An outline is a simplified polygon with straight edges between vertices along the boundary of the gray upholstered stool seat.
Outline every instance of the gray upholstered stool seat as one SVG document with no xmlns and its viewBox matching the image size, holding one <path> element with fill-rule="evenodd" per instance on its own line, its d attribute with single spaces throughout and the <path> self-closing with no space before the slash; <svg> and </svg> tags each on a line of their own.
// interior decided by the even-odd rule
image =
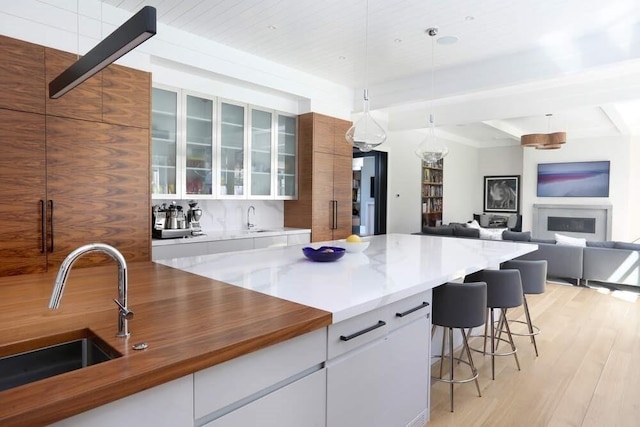
<svg viewBox="0 0 640 427">
<path fill-rule="evenodd" d="M 506 319 L 507 309 L 517 307 L 523 304 L 523 295 L 521 278 L 518 270 L 483 270 L 466 277 L 464 282 L 473 282 L 482 281 L 487 283 L 487 314 L 488 320 L 485 324 L 484 343 L 484 347 L 481 353 L 491 355 L 492 379 L 495 379 L 495 356 L 504 356 L 513 355 L 518 369 L 520 370 L 519 361 L 517 355 L 517 349 L 514 342 L 508 322 L 495 321 L 494 314 L 494 309 L 500 309 L 500 319 Z M 511 347 L 511 351 L 497 353 L 497 345 L 501 340 L 509 343 Z M 486 348 L 486 342 L 488 333 L 487 328 L 491 324 L 490 333 L 491 349 L 489 353 Z M 507 339 L 500 338 L 503 330 L 505 330 L 507 335 Z"/>
<path fill-rule="evenodd" d="M 435 356 L 440 358 L 440 376 L 433 379 L 450 383 L 450 400 L 451 410 L 453 413 L 453 391 L 454 383 L 463 383 L 475 381 L 479 396 L 481 396 L 480 388 L 478 382 L 478 372 L 475 368 L 464 328 L 470 328 L 481 326 L 485 321 L 485 313 L 487 301 L 487 287 L 485 283 L 447 283 L 433 289 L 433 301 L 432 318 L 433 324 L 432 337 L 436 326 L 444 327 L 447 333 L 443 332 L 441 356 Z M 468 362 L 454 357 L 453 344 L 453 332 L 455 328 L 460 328 L 463 340 L 463 351 L 467 353 Z M 454 359 L 469 365 L 471 369 L 471 377 L 460 379 L 454 379 Z M 443 378 L 443 366 L 445 358 L 445 338 L 448 334 L 449 345 L 449 378 Z"/>
<path fill-rule="evenodd" d="M 515 335 L 529 336 L 534 347 L 536 356 L 538 356 L 538 350 L 535 335 L 540 334 L 540 329 L 533 324 L 531 318 L 526 297 L 527 294 L 541 294 L 545 292 L 546 288 L 547 260 L 512 260 L 502 264 L 500 269 L 514 269 L 520 272 L 523 290 L 523 299 L 526 322 L 518 320 L 508 320 L 511 322 L 523 323 L 527 325 L 528 329 L 528 333 L 521 333 L 511 332 Z"/>
</svg>

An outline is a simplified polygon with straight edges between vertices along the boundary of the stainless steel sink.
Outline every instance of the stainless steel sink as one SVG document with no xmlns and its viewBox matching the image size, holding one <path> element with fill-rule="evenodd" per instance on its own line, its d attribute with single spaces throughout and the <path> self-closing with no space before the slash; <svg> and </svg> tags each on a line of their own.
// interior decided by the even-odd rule
<svg viewBox="0 0 640 427">
<path fill-rule="evenodd" d="M 50 377 L 107 361 L 121 356 L 121 354 L 104 342 L 89 330 L 85 329 L 57 336 L 48 337 L 12 346 L 18 352 L 6 354 L 11 348 L 0 349 L 3 355 L 0 359 L 0 391 L 26 384 Z"/>
</svg>

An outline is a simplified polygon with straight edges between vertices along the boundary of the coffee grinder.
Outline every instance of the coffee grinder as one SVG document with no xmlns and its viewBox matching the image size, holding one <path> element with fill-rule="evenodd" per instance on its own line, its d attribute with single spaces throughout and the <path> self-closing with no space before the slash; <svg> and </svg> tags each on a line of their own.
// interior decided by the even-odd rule
<svg viewBox="0 0 640 427">
<path fill-rule="evenodd" d="M 191 230 L 191 234 L 195 236 L 204 234 L 201 228 L 199 221 L 202 216 L 202 212 L 201 208 L 197 207 L 197 202 L 191 199 L 188 203 L 190 208 L 187 213 L 187 221 Z"/>
</svg>

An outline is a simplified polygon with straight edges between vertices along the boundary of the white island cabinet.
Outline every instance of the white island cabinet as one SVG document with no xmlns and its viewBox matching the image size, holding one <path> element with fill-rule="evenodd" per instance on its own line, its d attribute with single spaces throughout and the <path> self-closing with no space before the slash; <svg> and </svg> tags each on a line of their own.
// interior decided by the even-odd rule
<svg viewBox="0 0 640 427">
<path fill-rule="evenodd" d="M 329 331 L 329 353 L 327 365 L 327 426 L 365 426 L 374 427 L 403 426 L 424 426 L 428 416 L 429 364 L 430 338 L 430 314 L 431 290 L 330 326 Z"/>
<path fill-rule="evenodd" d="M 124 426 L 185 427 L 195 426 L 222 427 L 260 426 L 267 427 L 325 427 L 326 389 L 326 371 L 324 367 L 326 356 L 326 328 L 322 328 L 177 379 L 68 418 L 54 424 L 58 427 L 82 427 L 87 426 L 106 427 L 118 425 Z"/>
<path fill-rule="evenodd" d="M 321 369 L 279 388 L 283 400 L 275 392 L 225 414 L 230 421 L 226 425 L 222 418 L 211 426 L 263 425 L 246 421 L 272 417 L 275 411 L 296 413 L 299 409 L 306 410 L 305 402 L 319 389 L 313 383 L 326 375 L 326 416 L 326 427 L 361 427 L 382 426 L 415 427 L 424 425 L 429 418 L 430 334 L 431 297 L 433 288 L 485 268 L 496 268 L 500 263 L 536 250 L 535 244 L 413 235 L 389 234 L 370 238 L 370 246 L 362 253 L 348 253 L 334 263 L 314 263 L 303 257 L 299 247 L 283 247 L 158 261 L 162 264 L 273 296 L 331 312 L 333 322 L 326 332 L 326 354 Z M 322 425 L 324 415 L 310 415 L 297 424 L 303 426 Z M 287 425 L 288 418 L 283 414 L 283 423 L 266 425 Z M 331 245 L 337 242 L 320 242 L 312 245 Z M 256 376 L 256 380 L 267 374 L 267 369 Z"/>
</svg>

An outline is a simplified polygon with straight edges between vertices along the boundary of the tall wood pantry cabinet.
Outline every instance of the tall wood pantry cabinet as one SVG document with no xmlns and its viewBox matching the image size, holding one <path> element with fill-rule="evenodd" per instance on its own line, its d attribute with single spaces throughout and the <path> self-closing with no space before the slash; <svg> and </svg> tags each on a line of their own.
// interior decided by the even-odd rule
<svg viewBox="0 0 640 427">
<path fill-rule="evenodd" d="M 112 64 L 59 99 L 49 99 L 48 83 L 77 59 L 76 55 L 6 37 L 0 35 L 0 147 L 3 153 L 0 157 L 0 217 L 4 219 L 0 238 L 0 276 L 40 272 L 58 268 L 63 259 L 73 250 L 84 244 L 98 242 L 109 244 L 120 250 L 129 262 L 150 260 L 151 247 L 150 232 L 149 151 L 151 74 Z M 111 263 L 111 258 L 98 254 L 79 259 L 78 266 Z"/>
<path fill-rule="evenodd" d="M 351 126 L 351 122 L 315 113 L 306 113 L 298 117 L 298 142 L 299 152 L 298 175 L 298 199 L 284 201 L 284 223 L 285 227 L 311 228 L 311 242 L 341 239 L 351 234 L 352 205 L 352 148 L 345 140 L 344 135 Z"/>
</svg>

